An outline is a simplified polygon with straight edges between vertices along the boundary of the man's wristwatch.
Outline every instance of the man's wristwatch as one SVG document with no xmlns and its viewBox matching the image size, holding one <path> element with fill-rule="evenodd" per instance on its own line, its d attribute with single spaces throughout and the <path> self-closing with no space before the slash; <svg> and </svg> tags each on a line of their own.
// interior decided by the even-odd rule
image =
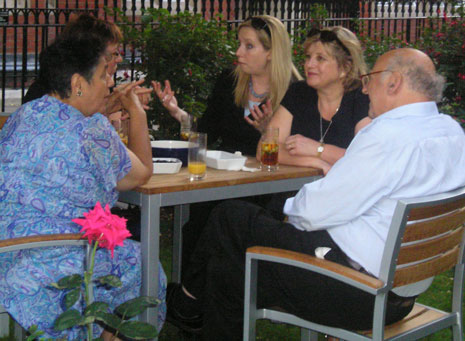
<svg viewBox="0 0 465 341">
<path fill-rule="evenodd" d="M 315 155 L 319 158 L 320 158 L 322 153 L 323 153 L 325 146 L 324 148 L 324 144 L 325 143 L 321 142 L 317 149 L 317 155 Z"/>
</svg>

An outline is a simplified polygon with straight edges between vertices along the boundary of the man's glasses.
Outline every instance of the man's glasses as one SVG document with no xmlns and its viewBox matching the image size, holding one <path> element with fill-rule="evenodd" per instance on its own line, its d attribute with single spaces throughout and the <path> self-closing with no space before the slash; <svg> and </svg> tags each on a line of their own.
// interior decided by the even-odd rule
<svg viewBox="0 0 465 341">
<path fill-rule="evenodd" d="M 337 36 L 338 35 L 334 32 L 329 30 L 321 30 L 317 28 L 313 28 L 307 33 L 307 38 L 310 38 L 315 36 L 319 34 L 319 40 L 322 42 L 327 43 L 335 41 L 350 57 L 350 52 L 348 49 L 341 41 Z"/>
<path fill-rule="evenodd" d="M 381 71 L 376 71 L 361 75 L 360 78 L 360 79 L 362 83 L 363 87 L 367 87 L 370 81 L 370 76 L 376 74 L 386 72 L 394 72 L 391 70 L 379 70 Z"/>
<path fill-rule="evenodd" d="M 245 21 L 249 21 L 251 22 L 251 26 L 256 30 L 265 30 L 265 31 L 270 38 L 271 38 L 271 32 L 269 27 L 266 21 L 263 19 L 259 17 L 250 17 Z"/>
</svg>

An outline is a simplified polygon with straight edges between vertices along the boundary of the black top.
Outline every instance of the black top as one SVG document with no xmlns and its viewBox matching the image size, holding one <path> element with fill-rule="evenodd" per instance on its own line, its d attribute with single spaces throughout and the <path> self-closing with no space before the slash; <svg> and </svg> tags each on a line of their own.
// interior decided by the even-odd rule
<svg viewBox="0 0 465 341">
<path fill-rule="evenodd" d="M 252 126 L 247 123 L 244 118 L 244 108 L 236 106 L 234 102 L 234 93 L 235 81 L 234 76 L 231 70 L 226 70 L 219 77 L 209 98 L 206 111 L 199 121 L 198 126 L 198 131 L 207 133 L 208 144 L 210 145 L 220 140 L 219 149 L 224 151 L 231 152 L 240 151 L 244 154 L 254 156 L 256 153 L 257 144 L 260 138 L 259 132 Z"/>
<path fill-rule="evenodd" d="M 36 79 L 31 85 L 28 90 L 25 96 L 24 96 L 22 104 L 26 103 L 41 97 L 48 93 L 48 87 L 44 85 L 38 80 Z"/>
<path fill-rule="evenodd" d="M 281 103 L 293 116 L 291 131 L 291 135 L 300 134 L 306 137 L 319 141 L 320 139 L 320 119 L 318 107 L 318 96 L 316 90 L 307 85 L 306 81 L 299 81 L 291 85 L 288 90 Z M 332 118 L 332 124 L 327 133 L 324 139 L 324 143 L 335 145 L 342 148 L 347 148 L 354 136 L 355 125 L 362 119 L 368 115 L 369 105 L 369 97 L 361 92 L 361 87 L 344 94 L 338 112 Z M 323 119 L 322 124 L 322 132 L 324 134 L 330 122 Z"/>
</svg>

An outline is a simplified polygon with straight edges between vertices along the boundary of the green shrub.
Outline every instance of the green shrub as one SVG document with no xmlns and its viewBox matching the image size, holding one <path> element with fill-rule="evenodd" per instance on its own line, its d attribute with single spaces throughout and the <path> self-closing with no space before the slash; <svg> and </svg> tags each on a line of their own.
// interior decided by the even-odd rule
<svg viewBox="0 0 465 341">
<path fill-rule="evenodd" d="M 120 15 L 120 20 L 124 23 L 122 27 L 126 43 L 130 44 L 140 58 L 134 68 L 147 79 L 160 81 L 169 80 L 176 95 L 180 107 L 196 117 L 200 117 L 205 111 L 208 97 L 214 84 L 215 80 L 223 69 L 232 66 L 235 57 L 236 43 L 234 32 L 228 31 L 227 23 L 218 16 L 213 20 L 208 21 L 202 18 L 200 14 L 193 14 L 186 11 L 172 16 L 166 9 L 148 9 L 142 13 L 140 25 L 133 25 L 125 17 Z M 162 106 L 157 98 L 151 104 L 152 109 L 148 113 L 150 125 L 159 125 L 159 129 L 156 133 L 156 138 L 179 138 L 179 125 Z"/>
<path fill-rule="evenodd" d="M 465 128 L 465 28 L 465 11 L 463 5 L 456 13 L 459 17 L 449 18 L 444 14 L 444 20 L 440 27 L 432 27 L 426 29 L 419 42 L 420 48 L 430 56 L 434 61 L 439 72 L 446 77 L 446 88 L 444 92 L 444 98 L 441 107 L 442 111 L 451 115 Z"/>
</svg>

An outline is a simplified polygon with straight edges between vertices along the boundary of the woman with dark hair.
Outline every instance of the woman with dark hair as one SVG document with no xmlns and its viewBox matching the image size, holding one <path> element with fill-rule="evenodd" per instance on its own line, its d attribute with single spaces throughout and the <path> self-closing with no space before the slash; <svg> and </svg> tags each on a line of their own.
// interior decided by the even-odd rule
<svg viewBox="0 0 465 341">
<path fill-rule="evenodd" d="M 81 227 L 71 221 L 82 216 L 99 202 L 110 207 L 116 202 L 119 190 L 129 190 L 146 182 L 152 174 L 152 160 L 146 114 L 134 90 L 140 82 L 129 83 L 120 90 L 119 101 L 130 117 L 128 149 L 124 145 L 106 117 L 99 113 L 107 103 L 109 79 L 106 47 L 98 36 L 87 35 L 74 37 L 66 36 L 59 38 L 42 53 L 40 79 L 49 89 L 48 94 L 25 104 L 12 114 L 0 133 L 0 240 L 37 234 L 78 233 Z M 76 247 L 58 247 L 0 254 L 0 303 L 25 329 L 35 324 L 50 338 L 83 339 L 83 328 L 74 328 L 66 332 L 58 332 L 53 329 L 53 322 L 62 311 L 62 293 L 49 288 L 49 284 L 67 275 L 83 272 L 83 249 Z M 108 250 L 97 249 L 94 273 L 96 277 L 112 274 L 121 278 L 123 286 L 109 290 L 97 286 L 94 290 L 95 300 L 108 302 L 112 309 L 123 302 L 140 295 L 141 277 L 141 260 L 139 243 L 126 239 L 124 246 L 114 249 L 114 259 Z M 159 298 L 163 303 L 167 279 L 160 265 Z M 164 318 L 164 302 L 158 317 L 160 327 Z M 94 333 L 100 333 L 101 329 L 95 327 Z M 76 308 L 81 308 L 79 301 Z"/>
<path fill-rule="evenodd" d="M 115 23 L 103 20 L 86 13 L 84 13 L 71 20 L 65 27 L 59 37 L 62 39 L 81 39 L 85 37 L 91 37 L 100 40 L 105 48 L 105 52 L 108 64 L 107 71 L 111 77 L 108 86 L 112 89 L 115 85 L 113 77 L 117 70 L 117 65 L 123 61 L 121 50 L 121 43 L 123 39 L 123 35 L 120 29 Z M 50 91 L 49 85 L 45 83 L 44 79 L 40 77 L 32 83 L 23 99 L 23 104 L 41 97 Z M 105 115 L 109 116 L 121 110 L 121 104 L 119 100 L 119 91 L 124 89 L 125 85 L 123 84 L 114 88 L 114 91 L 110 94 L 106 105 L 100 112 Z M 151 97 L 152 89 L 137 86 L 136 91 L 145 110 Z"/>
</svg>

